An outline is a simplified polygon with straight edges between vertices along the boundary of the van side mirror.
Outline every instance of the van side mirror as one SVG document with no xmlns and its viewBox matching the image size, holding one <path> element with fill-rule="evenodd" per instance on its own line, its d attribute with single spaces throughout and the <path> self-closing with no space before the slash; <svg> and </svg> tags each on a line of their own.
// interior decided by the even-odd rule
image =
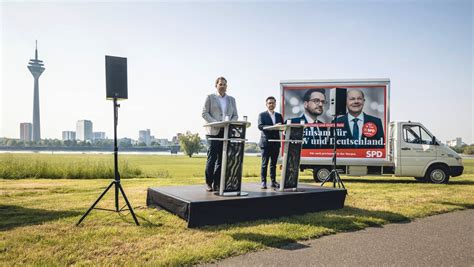
<svg viewBox="0 0 474 267">
<path fill-rule="evenodd" d="M 439 145 L 436 140 L 436 138 L 434 135 L 432 138 L 431 144 L 434 145 Z"/>
</svg>

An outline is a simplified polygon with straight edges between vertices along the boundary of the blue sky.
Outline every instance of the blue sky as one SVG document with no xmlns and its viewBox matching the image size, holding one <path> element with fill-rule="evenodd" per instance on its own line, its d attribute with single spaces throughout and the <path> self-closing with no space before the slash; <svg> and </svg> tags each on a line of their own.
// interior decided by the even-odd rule
<svg viewBox="0 0 474 267">
<path fill-rule="evenodd" d="M 256 141 L 260 135 L 256 125 L 258 113 L 265 110 L 264 99 L 270 95 L 277 96 L 279 105 L 279 84 L 280 80 L 309 79 L 391 78 L 390 119 L 420 121 L 442 141 L 461 136 L 465 142 L 474 143 L 473 78 L 473 1 L 367 1 L 253 2 L 118 2 L 17 2 L 1 2 L 1 96 L 0 136 L 19 138 L 19 123 L 32 121 L 33 79 L 26 67 L 29 59 L 34 57 L 34 41 L 38 39 L 40 59 L 44 60 L 46 69 L 40 80 L 41 125 L 43 138 L 60 138 L 62 130 L 75 130 L 76 120 L 89 119 L 94 122 L 94 131 L 104 131 L 112 137 L 112 103 L 105 100 L 104 54 L 128 57 L 129 100 L 124 101 L 119 112 L 119 137 L 127 136 L 137 139 L 139 130 L 149 128 L 156 137 L 170 138 L 178 132 L 193 131 L 205 135 L 201 110 L 206 95 L 215 91 L 213 84 L 217 76 L 225 76 L 229 82 L 228 93 L 236 98 L 240 117 L 246 115 L 254 125 L 248 131 L 249 140 Z"/>
</svg>

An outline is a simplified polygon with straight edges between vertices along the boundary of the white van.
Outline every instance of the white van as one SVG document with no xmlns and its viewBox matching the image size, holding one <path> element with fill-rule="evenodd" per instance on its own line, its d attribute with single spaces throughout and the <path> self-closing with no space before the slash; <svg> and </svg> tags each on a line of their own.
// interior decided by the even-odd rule
<svg viewBox="0 0 474 267">
<path fill-rule="evenodd" d="M 337 169 L 345 174 L 358 176 L 367 175 L 382 175 L 411 176 L 418 180 L 436 183 L 447 183 L 449 178 L 461 175 L 463 171 L 462 159 L 457 153 L 437 140 L 429 130 L 420 123 L 412 122 L 390 122 L 390 79 L 386 78 L 371 79 L 315 80 L 289 80 L 280 82 L 281 98 L 281 112 L 285 121 L 289 120 L 293 123 L 303 123 L 307 126 L 303 134 L 303 143 L 301 153 L 300 170 L 309 169 L 313 170 L 313 177 L 318 182 L 324 181 L 332 169 L 332 160 L 334 141 L 337 145 Z M 337 129 L 336 139 L 332 138 L 331 129 Z"/>
<path fill-rule="evenodd" d="M 462 158 L 452 149 L 438 141 L 432 133 L 420 123 L 395 121 L 389 124 L 388 133 L 389 137 L 388 144 L 388 160 L 383 160 L 378 162 L 358 160 L 343 159 L 337 160 L 337 167 L 343 174 L 360 176 L 365 175 L 391 175 L 409 177 L 413 177 L 420 181 L 425 181 L 439 184 L 448 182 L 450 177 L 460 176 L 463 172 Z M 324 181 L 332 168 L 330 159 L 301 158 L 301 170 L 308 169 L 312 169 L 314 179 L 318 182 Z"/>
</svg>

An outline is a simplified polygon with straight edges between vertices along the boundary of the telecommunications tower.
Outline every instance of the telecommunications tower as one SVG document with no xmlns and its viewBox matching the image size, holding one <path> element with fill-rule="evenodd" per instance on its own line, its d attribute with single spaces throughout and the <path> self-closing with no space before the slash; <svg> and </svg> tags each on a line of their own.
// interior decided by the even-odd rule
<svg viewBox="0 0 474 267">
<path fill-rule="evenodd" d="M 40 118 L 39 95 L 39 78 L 45 69 L 44 67 L 43 61 L 38 59 L 37 40 L 36 42 L 35 55 L 35 59 L 30 59 L 28 67 L 30 71 L 34 78 L 34 89 L 33 112 L 33 118 L 32 141 L 41 141 L 40 122 Z"/>
</svg>

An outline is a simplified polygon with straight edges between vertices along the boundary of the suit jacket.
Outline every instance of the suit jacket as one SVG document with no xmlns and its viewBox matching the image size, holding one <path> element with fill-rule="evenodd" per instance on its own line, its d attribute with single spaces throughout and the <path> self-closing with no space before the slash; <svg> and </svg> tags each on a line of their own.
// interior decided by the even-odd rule
<svg viewBox="0 0 474 267">
<path fill-rule="evenodd" d="M 277 130 L 264 130 L 262 129 L 266 126 L 270 126 L 274 125 L 270 115 L 268 111 L 267 111 L 260 113 L 258 117 L 258 128 L 261 132 L 261 137 L 259 142 L 259 146 L 262 148 L 268 147 L 269 143 L 279 147 L 281 143 L 277 142 L 268 142 L 268 140 L 275 139 L 280 139 L 279 131 Z M 277 112 L 275 112 L 275 124 L 279 123 L 283 123 L 283 118 L 281 114 Z"/>
<path fill-rule="evenodd" d="M 319 136 L 315 135 L 303 135 L 303 140 L 307 141 L 303 143 L 302 148 L 305 149 L 328 148 L 330 147 L 329 142 L 329 137 L 323 135 Z M 304 114 L 300 117 L 292 118 L 291 121 L 292 124 L 299 124 L 302 119 L 306 125 L 308 122 L 305 115 Z M 328 130 L 328 128 L 326 127 L 318 127 L 321 134 L 324 134 L 322 133 Z M 305 133 L 312 132 L 315 130 L 315 127 L 311 127 L 312 129 L 305 128 Z M 312 139 L 314 143 L 315 142 L 324 142 L 327 144 L 312 144 Z M 316 123 L 323 123 L 322 121 L 318 120 L 317 119 Z"/>
<path fill-rule="evenodd" d="M 211 94 L 206 97 L 202 113 L 202 116 L 207 123 L 223 121 L 225 118 L 225 116 L 229 116 L 231 120 L 237 120 L 238 118 L 236 103 L 235 99 L 231 96 L 227 95 L 227 104 L 225 112 L 222 109 L 219 100 L 219 96 L 216 94 Z M 217 127 L 206 127 L 207 133 L 209 135 L 217 135 L 221 128 Z"/>
<path fill-rule="evenodd" d="M 363 124 L 370 122 L 374 123 L 377 128 L 377 131 L 375 135 L 371 137 L 366 136 L 362 133 L 363 129 L 358 130 L 362 132 L 361 139 L 374 140 L 378 140 L 382 138 L 384 144 L 385 141 L 384 138 L 384 131 L 382 121 L 378 118 L 364 113 L 364 120 Z M 338 139 L 344 138 L 347 139 L 356 139 L 352 135 L 349 124 L 348 116 L 347 114 L 338 118 L 337 118 L 336 122 L 340 123 L 344 123 L 342 130 L 347 132 L 343 137 L 338 135 Z M 338 145 L 338 147 L 345 148 L 383 148 L 385 145 L 378 146 L 380 145 L 369 145 L 371 146 L 363 145 L 358 146 L 354 145 Z"/>
</svg>

